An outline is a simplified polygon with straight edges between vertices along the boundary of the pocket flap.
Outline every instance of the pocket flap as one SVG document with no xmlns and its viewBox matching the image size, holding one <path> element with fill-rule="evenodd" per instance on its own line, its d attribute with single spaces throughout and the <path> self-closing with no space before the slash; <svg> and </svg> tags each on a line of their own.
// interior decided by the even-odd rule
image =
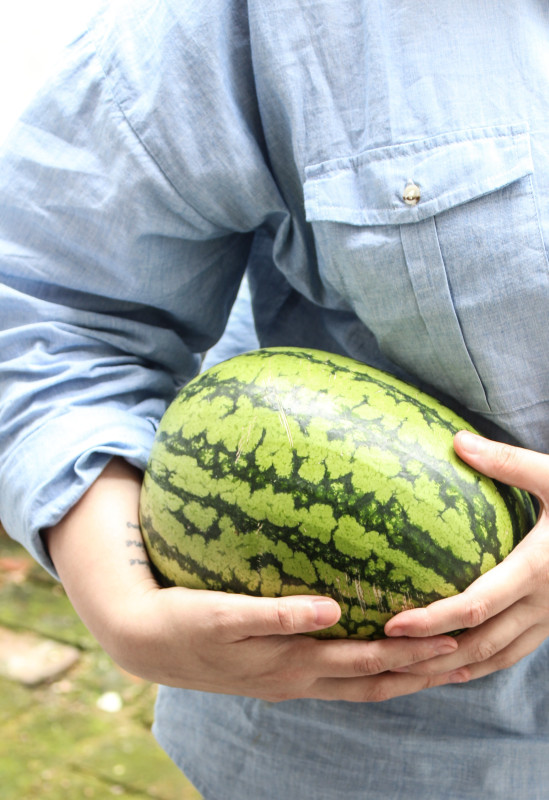
<svg viewBox="0 0 549 800">
<path fill-rule="evenodd" d="M 356 225 L 390 225 L 416 222 L 501 188 L 533 172 L 528 129 L 526 123 L 509 126 L 482 128 L 450 133 L 426 139 L 369 150 L 354 156 L 338 158 L 306 166 L 304 188 L 307 221 L 333 221 Z M 402 197 L 409 181 L 418 186 L 420 198 L 416 205 L 407 205 Z"/>
</svg>

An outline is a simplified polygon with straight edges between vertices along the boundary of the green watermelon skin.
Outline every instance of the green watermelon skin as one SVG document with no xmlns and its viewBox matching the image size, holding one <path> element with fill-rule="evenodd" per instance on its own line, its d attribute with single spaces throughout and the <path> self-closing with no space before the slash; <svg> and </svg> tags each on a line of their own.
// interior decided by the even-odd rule
<svg viewBox="0 0 549 800">
<path fill-rule="evenodd" d="M 478 577 L 503 559 L 534 524 L 534 510 L 528 494 L 493 481 L 469 468 L 455 455 L 452 442 L 455 432 L 472 426 L 433 398 L 386 373 L 341 356 L 296 348 L 266 348 L 232 358 L 207 370 L 184 387 L 161 419 L 144 478 L 140 504 L 140 520 L 148 554 L 161 584 L 269 596 L 301 594 L 329 595 L 338 601 L 343 612 L 338 624 L 318 634 L 325 637 L 381 638 L 386 621 L 397 612 L 461 592 Z"/>
</svg>

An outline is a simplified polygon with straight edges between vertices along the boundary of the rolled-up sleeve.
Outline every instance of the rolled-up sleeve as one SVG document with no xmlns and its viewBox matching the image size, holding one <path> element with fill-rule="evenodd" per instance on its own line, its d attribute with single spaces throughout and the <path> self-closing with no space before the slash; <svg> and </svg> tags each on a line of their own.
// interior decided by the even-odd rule
<svg viewBox="0 0 549 800">
<path fill-rule="evenodd" d="M 4 145 L 0 160 L 0 517 L 9 534 L 22 542 L 47 569 L 54 570 L 41 541 L 40 530 L 58 521 L 97 477 L 109 458 L 117 454 L 144 468 L 159 417 L 179 386 L 197 373 L 201 353 L 211 347 L 222 333 L 243 275 L 253 232 L 280 203 L 248 121 L 245 125 L 234 101 L 212 129 L 210 148 L 204 117 L 215 93 L 242 91 L 230 85 L 226 70 L 203 75 L 201 95 L 196 97 L 195 74 L 199 49 L 195 39 L 189 57 L 165 55 L 180 33 L 174 19 L 140 19 L 136 3 L 132 25 L 100 19 L 95 28 L 72 45 L 61 73 L 35 100 Z M 233 165 L 238 150 L 240 200 L 235 203 Z M 245 80 L 245 71 L 233 71 L 237 81 Z M 170 106 L 168 95 L 172 89 L 177 100 Z M 173 82 L 177 71 L 180 83 L 175 93 Z M 222 140 L 228 156 L 219 153 Z"/>
</svg>

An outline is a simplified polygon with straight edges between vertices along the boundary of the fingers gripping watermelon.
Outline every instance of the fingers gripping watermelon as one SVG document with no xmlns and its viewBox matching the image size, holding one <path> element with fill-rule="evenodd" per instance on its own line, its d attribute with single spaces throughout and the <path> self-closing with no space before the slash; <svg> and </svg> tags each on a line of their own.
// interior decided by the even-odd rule
<svg viewBox="0 0 549 800">
<path fill-rule="evenodd" d="M 297 348 L 268 348 L 237 356 L 204 372 L 184 387 L 161 420 L 144 479 L 139 514 L 149 556 L 163 584 L 271 596 L 311 593 L 335 597 L 343 610 L 340 622 L 320 635 L 379 638 L 386 620 L 399 611 L 460 592 L 484 572 L 503 559 L 534 524 L 534 510 L 527 494 L 478 474 L 459 460 L 452 447 L 454 433 L 468 424 L 433 398 L 389 375 L 348 358 Z"/>
</svg>

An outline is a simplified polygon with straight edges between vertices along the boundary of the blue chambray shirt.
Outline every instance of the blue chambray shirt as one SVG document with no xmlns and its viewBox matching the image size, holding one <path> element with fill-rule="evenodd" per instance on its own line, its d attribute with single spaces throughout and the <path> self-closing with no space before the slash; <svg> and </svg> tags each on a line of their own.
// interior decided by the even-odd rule
<svg viewBox="0 0 549 800">
<path fill-rule="evenodd" d="M 0 516 L 9 532 L 51 570 L 38 531 L 60 519 L 115 453 L 144 467 L 158 419 L 177 388 L 198 370 L 201 356 L 221 337 L 245 271 L 260 343 L 312 346 L 350 354 L 409 378 L 458 404 L 489 432 L 549 452 L 548 298 L 549 186 L 549 6 L 541 0 L 438 0 L 286 0 L 282 3 L 259 0 L 122 0 L 107 7 L 68 50 L 63 66 L 28 109 L 3 147 L 0 160 Z M 548 649 L 545 645 L 511 669 L 464 686 L 445 687 L 373 706 L 300 701 L 276 704 L 161 688 L 155 730 L 161 743 L 209 799 L 345 800 L 542 799 L 549 793 Z M 236 326 L 234 348 L 247 348 L 251 332 Z"/>
</svg>

